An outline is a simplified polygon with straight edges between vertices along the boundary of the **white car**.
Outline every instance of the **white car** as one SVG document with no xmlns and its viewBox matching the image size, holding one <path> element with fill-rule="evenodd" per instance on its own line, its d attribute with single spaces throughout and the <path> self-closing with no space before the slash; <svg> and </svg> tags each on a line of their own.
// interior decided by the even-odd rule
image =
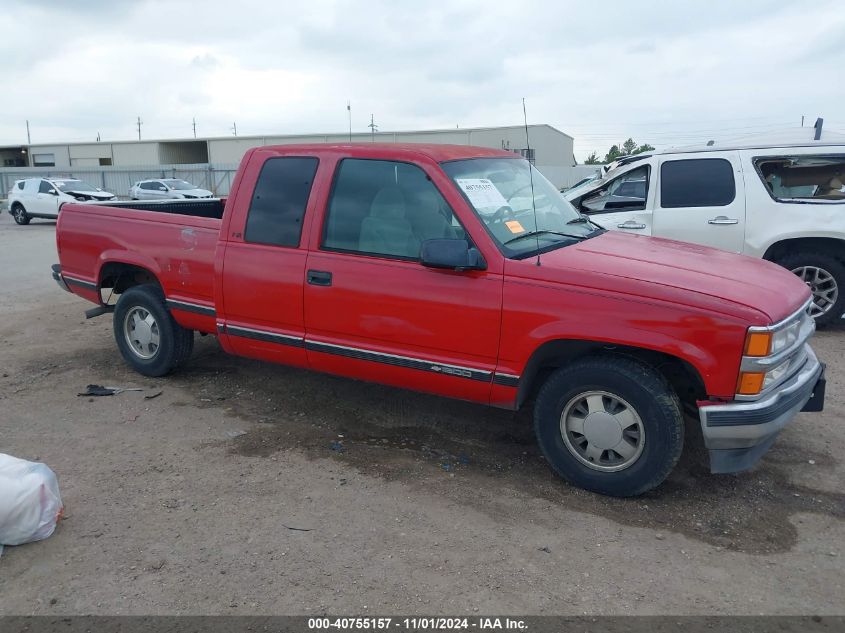
<svg viewBox="0 0 845 633">
<path fill-rule="evenodd" d="M 65 202 L 94 201 L 106 201 L 116 199 L 115 195 L 77 179 L 71 178 L 44 178 L 36 177 L 16 181 L 8 193 L 8 209 L 18 225 L 27 225 L 32 218 L 42 218 L 53 219 L 58 217 L 60 206 Z"/>
<path fill-rule="evenodd" d="M 212 197 L 212 192 L 198 187 L 184 180 L 178 179 L 163 179 L 147 180 L 137 182 L 129 189 L 129 198 L 136 200 L 192 199 Z"/>
<path fill-rule="evenodd" d="M 598 182 L 564 195 L 574 206 L 604 228 L 695 243 L 766 259 L 780 264 L 801 277 L 813 291 L 812 314 L 820 325 L 839 319 L 845 311 L 845 136 L 828 134 L 813 140 L 812 128 L 804 128 L 803 137 L 773 140 L 674 149 L 632 157 L 609 169 Z M 630 195 L 613 196 L 621 190 Z"/>
</svg>

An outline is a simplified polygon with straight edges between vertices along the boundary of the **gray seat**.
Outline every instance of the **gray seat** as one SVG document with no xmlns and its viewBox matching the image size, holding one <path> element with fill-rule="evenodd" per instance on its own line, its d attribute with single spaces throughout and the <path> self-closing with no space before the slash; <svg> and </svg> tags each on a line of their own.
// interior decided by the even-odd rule
<svg viewBox="0 0 845 633">
<path fill-rule="evenodd" d="M 428 239 L 449 238 L 457 238 L 455 229 L 441 212 L 440 198 L 434 191 L 422 190 L 411 196 L 407 203 L 406 216 L 417 239 L 421 242 Z"/>
<path fill-rule="evenodd" d="M 371 203 L 370 214 L 362 220 L 359 244 L 359 250 L 363 252 L 410 257 L 418 257 L 420 245 L 414 234 L 410 223 L 406 218 L 406 205 L 401 190 L 395 187 L 385 187 L 378 192 Z"/>
</svg>

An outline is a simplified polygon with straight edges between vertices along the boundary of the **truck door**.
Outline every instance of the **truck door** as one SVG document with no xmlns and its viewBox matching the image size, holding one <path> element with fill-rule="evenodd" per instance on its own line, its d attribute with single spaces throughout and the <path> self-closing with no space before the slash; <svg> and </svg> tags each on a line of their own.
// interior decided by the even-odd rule
<svg viewBox="0 0 845 633">
<path fill-rule="evenodd" d="M 305 302 L 306 344 L 310 365 L 317 370 L 488 403 L 498 348 L 502 294 L 502 274 L 477 270 L 461 272 L 423 267 L 419 261 L 420 245 L 425 239 L 469 237 L 431 177 L 420 166 L 402 162 L 345 158 L 338 163 L 318 242 L 313 242 L 306 269 Z"/>
<path fill-rule="evenodd" d="M 227 351 L 246 356 L 293 365 L 308 366 L 304 346 L 303 283 L 307 253 L 306 246 L 301 244 L 303 221 L 318 164 L 317 158 L 304 156 L 272 156 L 257 151 L 243 173 L 244 182 L 257 182 L 252 192 L 239 190 L 231 210 L 246 209 L 245 214 L 233 215 L 227 228 L 227 241 L 223 243 L 222 270 L 215 271 L 222 280 L 222 300 L 218 296 L 218 333 Z"/>
<path fill-rule="evenodd" d="M 607 229 L 646 235 L 652 235 L 652 212 L 655 196 L 651 183 L 652 171 L 650 164 L 643 164 L 609 180 L 601 187 L 585 195 L 576 201 L 576 205 L 582 213 L 589 215 L 592 220 Z"/>
<path fill-rule="evenodd" d="M 686 156 L 678 154 L 660 158 L 657 182 L 657 202 L 654 213 L 654 236 L 696 243 L 738 253 L 743 251 L 746 210 L 743 175 L 738 153 L 730 151 L 699 153 Z"/>
</svg>

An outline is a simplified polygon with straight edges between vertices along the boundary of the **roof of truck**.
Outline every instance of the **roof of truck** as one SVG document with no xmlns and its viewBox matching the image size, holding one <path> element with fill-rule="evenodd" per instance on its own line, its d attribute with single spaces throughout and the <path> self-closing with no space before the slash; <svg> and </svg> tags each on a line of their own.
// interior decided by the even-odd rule
<svg viewBox="0 0 845 633">
<path fill-rule="evenodd" d="M 509 158 L 521 158 L 521 155 L 511 151 L 465 145 L 398 143 L 361 143 L 329 144 L 323 143 L 288 145 L 277 145 L 257 147 L 254 151 L 267 150 L 288 154 L 293 153 L 312 153 L 316 155 L 328 153 L 343 153 L 347 155 L 374 158 L 394 159 L 403 156 L 425 156 L 437 162 L 474 158 L 492 157 Z"/>
</svg>

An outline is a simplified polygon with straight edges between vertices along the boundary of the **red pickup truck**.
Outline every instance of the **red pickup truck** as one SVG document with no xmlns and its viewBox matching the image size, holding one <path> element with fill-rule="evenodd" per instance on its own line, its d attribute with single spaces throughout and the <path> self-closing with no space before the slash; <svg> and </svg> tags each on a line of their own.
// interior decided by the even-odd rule
<svg viewBox="0 0 845 633">
<path fill-rule="evenodd" d="M 114 333 L 120 353 L 133 368 L 147 376 L 162 376 L 188 360 L 195 332 L 215 334 L 226 352 L 513 409 L 533 402 L 536 437 L 545 456 L 557 474 L 584 488 L 611 495 L 634 496 L 660 484 L 676 464 L 684 444 L 684 410 L 698 416 L 713 472 L 737 472 L 754 464 L 798 411 L 822 410 L 825 371 L 807 342 L 815 327 L 806 312 L 811 292 L 795 275 L 769 262 L 674 241 L 608 232 L 574 210 L 539 172 L 514 153 L 464 146 L 351 144 L 262 147 L 246 152 L 227 200 L 148 203 L 64 204 L 57 223 L 59 262 L 52 271 L 60 286 L 100 306 L 88 312 L 113 312 Z"/>
</svg>

